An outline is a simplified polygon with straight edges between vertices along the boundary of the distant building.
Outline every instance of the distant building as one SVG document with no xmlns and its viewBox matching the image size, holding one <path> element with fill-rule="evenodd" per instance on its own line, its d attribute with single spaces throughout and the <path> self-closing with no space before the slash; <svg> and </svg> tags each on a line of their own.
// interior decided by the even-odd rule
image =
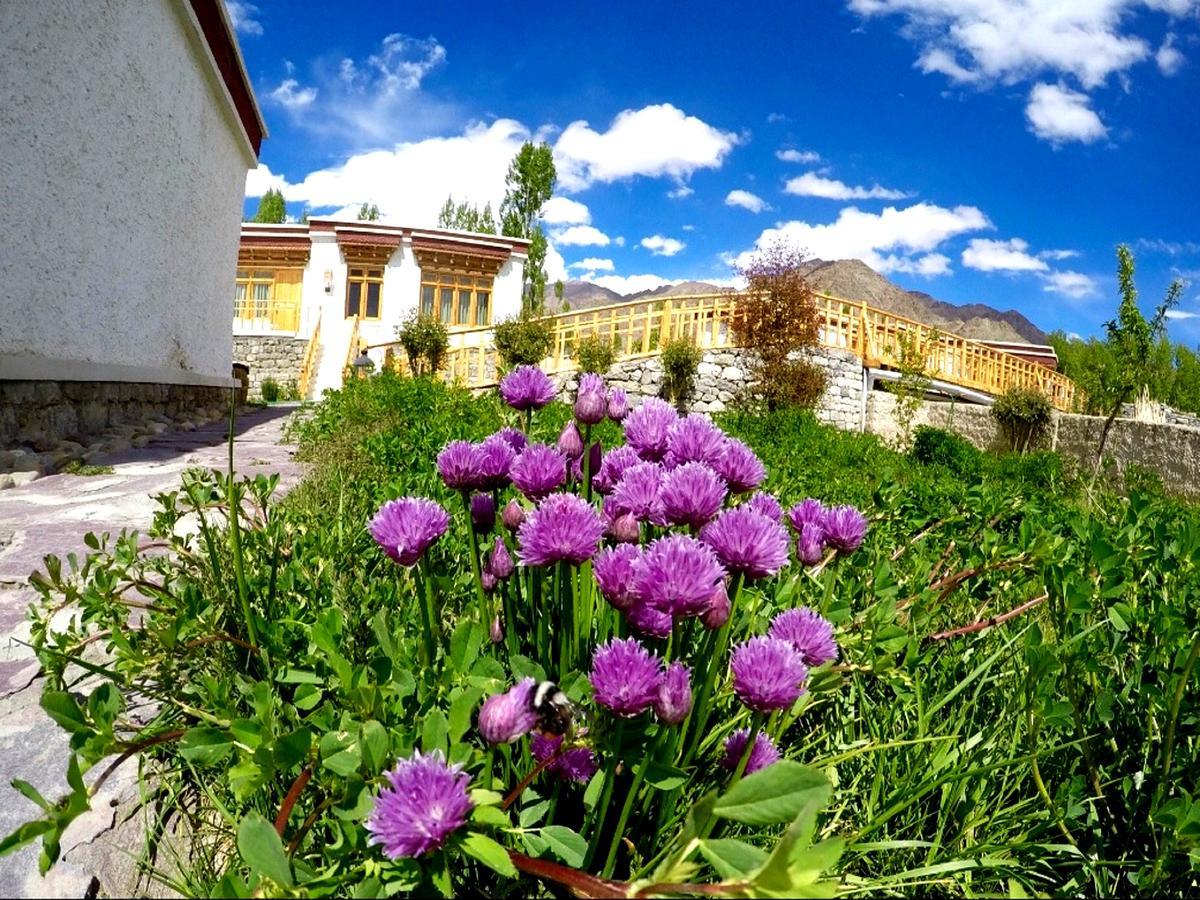
<svg viewBox="0 0 1200 900">
<path fill-rule="evenodd" d="M 438 317 L 453 333 L 491 324 L 520 312 L 528 241 L 519 238 L 382 224 L 378 222 L 312 218 L 305 224 L 268 225 L 243 222 L 233 294 L 234 361 L 250 367 L 251 393 L 256 394 L 267 377 L 286 389 L 293 380 L 308 397 L 318 397 L 323 389 L 340 386 L 347 362 L 358 354 L 359 347 L 395 342 L 397 327 L 415 311 Z"/>
<path fill-rule="evenodd" d="M 265 130 L 223 2 L 213 0 L 18 0 L 0 3 L 0 224 L 5 236 L 0 258 L 0 444 L 92 433 L 145 414 L 186 412 L 187 406 L 219 406 L 232 383 L 228 292 L 238 253 L 236 227 L 242 215 L 246 171 L 255 165 Z"/>
<path fill-rule="evenodd" d="M 1057 372 L 1058 359 L 1057 354 L 1053 346 L 1014 341 L 980 340 L 979 343 L 989 346 L 995 349 L 1044 366 Z"/>
</svg>

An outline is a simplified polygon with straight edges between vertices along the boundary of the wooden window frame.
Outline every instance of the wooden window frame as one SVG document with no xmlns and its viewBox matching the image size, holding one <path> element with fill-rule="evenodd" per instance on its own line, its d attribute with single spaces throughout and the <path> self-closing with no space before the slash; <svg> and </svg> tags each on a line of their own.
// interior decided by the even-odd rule
<svg viewBox="0 0 1200 900">
<path fill-rule="evenodd" d="M 494 311 L 494 275 L 485 272 L 428 266 L 423 266 L 421 270 L 420 290 L 418 296 L 418 311 L 422 314 L 433 314 L 449 329 L 458 330 L 492 326 Z M 449 322 L 442 315 L 442 292 L 451 289 Z M 461 314 L 464 289 L 469 291 L 465 322 Z M 433 289 L 432 309 L 427 309 L 425 305 L 426 289 Z M 486 310 L 481 323 L 479 304 L 481 295 L 486 296 Z"/>
<path fill-rule="evenodd" d="M 360 284 L 360 290 L 358 304 L 358 313 L 345 315 L 346 319 L 354 317 L 367 321 L 380 321 L 383 316 L 384 292 L 384 279 L 385 267 L 379 266 L 349 264 L 347 268 L 346 288 L 344 309 L 348 314 L 351 290 L 352 284 Z M 368 286 L 372 284 L 379 284 L 379 293 L 377 315 L 373 316 L 366 315 Z M 357 276 L 352 274 L 356 270 L 362 271 L 363 275 Z"/>
</svg>

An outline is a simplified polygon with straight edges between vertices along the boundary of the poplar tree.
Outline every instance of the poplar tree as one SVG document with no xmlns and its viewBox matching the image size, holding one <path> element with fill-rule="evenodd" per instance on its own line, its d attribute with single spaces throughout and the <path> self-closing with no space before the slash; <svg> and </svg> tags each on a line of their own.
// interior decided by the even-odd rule
<svg viewBox="0 0 1200 900">
<path fill-rule="evenodd" d="M 260 199 L 257 211 L 252 221 L 256 223 L 277 224 L 284 223 L 286 219 L 286 208 L 281 189 L 269 189 Z"/>
</svg>

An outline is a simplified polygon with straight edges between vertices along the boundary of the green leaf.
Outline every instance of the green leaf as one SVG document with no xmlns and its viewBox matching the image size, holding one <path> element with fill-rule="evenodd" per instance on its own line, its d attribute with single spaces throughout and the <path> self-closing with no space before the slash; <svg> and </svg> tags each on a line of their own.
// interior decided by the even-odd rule
<svg viewBox="0 0 1200 900">
<path fill-rule="evenodd" d="M 249 867 L 272 881 L 285 887 L 292 887 L 293 882 L 291 870 L 280 838 L 272 824 L 259 812 L 251 811 L 240 822 L 237 835 L 237 844 L 240 855 Z"/>
<path fill-rule="evenodd" d="M 547 825 L 539 831 L 540 835 L 546 842 L 550 851 L 568 866 L 578 867 L 582 866 L 588 847 L 586 840 L 572 829 L 559 825 Z"/>
<path fill-rule="evenodd" d="M 362 762 L 360 747 L 356 744 L 344 750 L 339 751 L 322 760 L 323 766 L 338 775 L 345 777 L 358 770 Z"/>
<path fill-rule="evenodd" d="M 306 728 L 300 728 L 286 735 L 275 742 L 273 754 L 275 765 L 281 769 L 289 769 L 305 760 L 312 744 L 312 732 Z"/>
<path fill-rule="evenodd" d="M 508 813 L 496 806 L 477 806 L 472 812 L 472 821 L 482 825 L 504 828 L 511 827 L 511 820 Z"/>
<path fill-rule="evenodd" d="M 71 734 L 75 734 L 91 730 L 82 711 L 72 696 L 65 692 L 48 691 L 42 694 L 41 706 L 50 718 Z"/>
<path fill-rule="evenodd" d="M 42 835 L 55 830 L 57 824 L 49 819 L 41 819 L 24 823 L 0 841 L 0 856 L 5 855 L 31 842 Z"/>
<path fill-rule="evenodd" d="M 700 842 L 700 851 L 722 880 L 742 878 L 762 867 L 769 855 L 761 848 L 733 839 L 708 839 Z"/>
<path fill-rule="evenodd" d="M 191 728 L 181 738 L 178 746 L 180 754 L 185 760 L 201 766 L 215 764 L 225 757 L 232 749 L 232 738 L 222 730 L 207 726 Z"/>
<path fill-rule="evenodd" d="M 275 679 L 280 683 L 320 685 L 324 683 L 325 679 L 310 670 L 299 669 L 284 665 Z"/>
<path fill-rule="evenodd" d="M 472 620 L 466 620 L 459 624 L 451 636 L 450 647 L 450 661 L 454 670 L 460 673 L 466 673 L 479 654 L 484 640 L 484 634 L 482 626 Z"/>
<path fill-rule="evenodd" d="M 12 779 L 11 786 L 46 812 L 50 812 L 51 806 L 31 784 L 21 779 Z"/>
<path fill-rule="evenodd" d="M 464 852 L 503 876 L 510 878 L 517 878 L 517 871 L 509 857 L 508 851 L 500 844 L 486 835 L 476 832 L 472 832 L 466 836 L 461 845 Z"/>
<path fill-rule="evenodd" d="M 794 820 L 803 808 L 810 803 L 823 807 L 827 804 L 831 793 L 831 787 L 826 777 L 818 771 L 793 761 L 783 760 L 746 777 L 717 800 L 713 810 L 717 816 L 751 825 L 770 825 Z"/>
<path fill-rule="evenodd" d="M 689 779 L 688 773 L 675 767 L 654 761 L 650 761 L 647 765 L 644 778 L 646 783 L 657 790 L 666 791 L 674 790 L 686 784 Z"/>
<path fill-rule="evenodd" d="M 470 797 L 472 802 L 476 807 L 485 806 L 496 806 L 503 802 L 504 795 L 499 792 L 480 788 L 470 790 Z"/>
<path fill-rule="evenodd" d="M 360 742 L 363 760 L 369 773 L 373 774 L 381 772 L 388 758 L 390 744 L 387 732 L 381 723 L 373 719 L 366 722 L 362 725 Z"/>
<path fill-rule="evenodd" d="M 447 754 L 447 735 L 448 729 L 445 715 L 439 710 L 434 710 L 427 715 L 423 725 L 422 734 L 422 749 L 426 754 L 440 750 L 443 754 Z"/>
<path fill-rule="evenodd" d="M 476 687 L 468 687 L 451 702 L 448 720 L 448 733 L 450 742 L 457 742 L 463 737 L 471 726 L 473 715 L 483 694 L 482 690 Z"/>
</svg>

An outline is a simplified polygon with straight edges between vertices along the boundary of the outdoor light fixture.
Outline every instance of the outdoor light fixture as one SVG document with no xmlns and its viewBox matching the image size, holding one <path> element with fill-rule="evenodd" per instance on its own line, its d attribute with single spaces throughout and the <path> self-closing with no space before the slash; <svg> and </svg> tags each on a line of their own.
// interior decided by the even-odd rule
<svg viewBox="0 0 1200 900">
<path fill-rule="evenodd" d="M 361 347 L 358 356 L 353 360 L 352 365 L 355 371 L 356 378 L 365 378 L 374 367 L 374 363 L 369 356 L 365 347 Z"/>
<path fill-rule="evenodd" d="M 333 285 L 333 271 L 327 268 L 324 272 L 324 288 L 326 293 L 332 293 Z"/>
</svg>

